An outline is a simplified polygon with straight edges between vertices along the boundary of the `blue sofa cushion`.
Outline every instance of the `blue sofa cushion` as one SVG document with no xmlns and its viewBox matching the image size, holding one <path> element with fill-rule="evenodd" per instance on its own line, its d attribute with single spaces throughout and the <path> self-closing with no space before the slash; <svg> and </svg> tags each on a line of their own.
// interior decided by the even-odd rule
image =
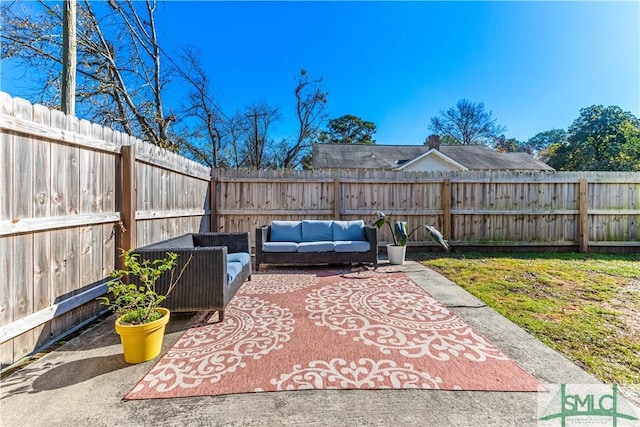
<svg viewBox="0 0 640 427">
<path fill-rule="evenodd" d="M 333 230 L 333 241 L 365 241 L 364 226 L 364 220 L 358 220 L 356 221 L 334 221 L 332 226 Z"/>
<path fill-rule="evenodd" d="M 302 241 L 302 226 L 300 221 L 271 221 L 271 229 L 269 241 L 274 242 L 298 242 Z"/>
<path fill-rule="evenodd" d="M 334 251 L 334 242 L 330 241 L 315 241 L 311 242 L 301 242 L 298 246 L 298 252 L 330 252 Z"/>
<path fill-rule="evenodd" d="M 308 242 L 333 241 L 333 232 L 332 227 L 333 221 L 313 220 L 302 220 L 302 242 Z"/>
<path fill-rule="evenodd" d="M 285 252 L 292 253 L 297 251 L 298 247 L 298 243 L 294 242 L 267 242 L 263 244 L 262 249 L 263 252 Z"/>
<path fill-rule="evenodd" d="M 227 255 L 227 262 L 239 262 L 241 263 L 243 267 L 247 265 L 251 262 L 251 255 L 248 253 L 242 252 L 238 252 L 240 253 L 231 253 Z"/>
<path fill-rule="evenodd" d="M 228 283 L 232 282 L 235 277 L 240 273 L 243 267 L 243 265 L 239 262 L 227 262 L 227 283 Z"/>
<path fill-rule="evenodd" d="M 370 249 L 370 243 L 366 241 L 355 240 L 357 241 L 335 241 L 335 252 L 368 252 Z"/>
</svg>

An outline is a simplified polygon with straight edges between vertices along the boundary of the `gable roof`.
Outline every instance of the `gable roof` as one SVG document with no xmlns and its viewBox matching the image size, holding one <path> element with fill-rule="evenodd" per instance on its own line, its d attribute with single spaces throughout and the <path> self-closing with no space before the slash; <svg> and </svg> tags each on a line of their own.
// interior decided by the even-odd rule
<svg viewBox="0 0 640 427">
<path fill-rule="evenodd" d="M 425 157 L 435 155 L 441 155 L 449 159 L 452 165 L 458 164 L 470 170 L 554 170 L 553 168 L 525 153 L 499 153 L 484 145 L 441 145 L 437 154 L 426 145 L 363 145 L 341 144 L 314 144 L 312 161 L 314 169 L 401 169 L 414 162 L 420 157 Z"/>
<path fill-rule="evenodd" d="M 429 149 L 427 152 L 407 162 L 404 162 L 397 167 L 397 169 L 402 170 L 414 165 L 418 165 L 422 161 L 429 158 L 437 158 L 442 163 L 450 165 L 452 170 L 469 170 L 469 168 L 459 163 L 451 158 L 452 157 L 447 156 L 440 151 L 436 149 Z"/>
</svg>

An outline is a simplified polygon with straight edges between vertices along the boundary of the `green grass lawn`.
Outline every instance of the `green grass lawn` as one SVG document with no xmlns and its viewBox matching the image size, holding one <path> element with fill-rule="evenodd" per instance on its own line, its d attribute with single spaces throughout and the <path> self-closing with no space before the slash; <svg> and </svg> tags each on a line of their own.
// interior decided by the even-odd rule
<svg viewBox="0 0 640 427">
<path fill-rule="evenodd" d="M 581 367 L 606 383 L 640 384 L 640 255 L 565 254 L 481 254 L 473 253 L 438 255 L 421 253 L 412 255 L 412 259 L 418 259 L 425 265 L 442 274 L 466 290 L 549 346 L 561 352 Z"/>
</svg>

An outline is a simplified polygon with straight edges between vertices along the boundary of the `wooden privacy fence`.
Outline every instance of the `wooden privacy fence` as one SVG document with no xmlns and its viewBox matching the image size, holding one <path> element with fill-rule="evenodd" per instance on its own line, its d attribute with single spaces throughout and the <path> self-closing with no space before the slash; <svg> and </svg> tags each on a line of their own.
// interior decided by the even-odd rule
<svg viewBox="0 0 640 427">
<path fill-rule="evenodd" d="M 276 219 L 363 219 L 370 223 L 377 209 L 416 225 L 429 223 L 441 229 L 454 248 L 530 246 L 549 249 L 612 250 L 640 251 L 640 173 L 544 173 L 460 172 L 410 173 L 370 171 L 280 171 L 211 170 L 192 161 L 110 129 L 0 93 L 0 251 L 0 355 L 3 368 L 96 316 L 103 310 L 94 299 L 105 292 L 107 276 L 117 264 L 118 248 L 138 247 L 185 233 L 214 230 L 250 232 L 253 240 L 255 228 Z M 432 245 L 422 230 L 414 234 L 411 245 Z M 379 242 L 390 241 L 387 229 L 382 229 Z"/>
<path fill-rule="evenodd" d="M 3 368 L 88 321 L 104 310 L 94 300 L 105 292 L 107 278 L 118 262 L 118 249 L 140 246 L 188 232 L 208 231 L 210 222 L 209 194 L 210 169 L 119 132 L 69 116 L 0 92 L 0 223 L 0 355 Z"/>
<path fill-rule="evenodd" d="M 640 251 L 640 173 L 594 172 L 432 172 L 425 173 L 380 171 L 277 171 L 213 170 L 214 204 L 212 229 L 231 231 L 250 231 L 275 219 L 332 219 L 373 221 L 374 211 L 382 211 L 399 220 L 407 220 L 410 226 L 429 224 L 439 228 L 454 247 L 507 247 L 520 246 L 575 249 L 585 252 L 603 247 L 627 251 Z M 411 245 L 433 245 L 424 230 L 418 230 L 412 237 Z M 392 241 L 388 229 L 382 229 L 379 241 Z"/>
</svg>

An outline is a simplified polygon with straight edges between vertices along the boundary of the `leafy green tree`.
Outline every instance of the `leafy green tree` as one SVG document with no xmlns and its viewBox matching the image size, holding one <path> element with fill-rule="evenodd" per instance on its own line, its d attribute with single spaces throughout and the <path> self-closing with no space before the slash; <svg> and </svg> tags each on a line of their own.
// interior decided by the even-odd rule
<svg viewBox="0 0 640 427">
<path fill-rule="evenodd" d="M 498 124 L 496 119 L 492 118 L 492 112 L 486 112 L 483 102 L 475 103 L 466 99 L 458 100 L 456 105 L 445 111 L 441 110 L 439 115 L 431 118 L 430 130 L 442 137 L 450 137 L 459 143 L 464 145 L 481 143 L 491 145 L 496 138 L 499 138 L 506 128 Z"/>
<path fill-rule="evenodd" d="M 568 136 L 567 131 L 563 129 L 552 129 L 552 130 L 541 132 L 529 139 L 526 144 L 530 147 L 532 154 L 542 161 L 557 169 L 562 165 L 564 161 L 562 158 L 566 157 L 563 153 L 563 147 L 566 145 Z"/>
<path fill-rule="evenodd" d="M 552 130 L 541 132 L 537 134 L 528 140 L 527 143 L 533 150 L 538 152 L 546 150 L 550 147 L 555 144 L 563 144 L 567 142 L 567 131 L 563 129 L 552 129 Z"/>
<path fill-rule="evenodd" d="M 605 107 L 601 105 L 594 105 L 580 110 L 580 115 L 569 128 L 566 143 L 558 143 L 550 146 L 549 163 L 552 167 L 561 170 L 627 171 L 640 171 L 640 121 L 629 112 L 623 111 L 620 107 L 614 106 Z"/>
<path fill-rule="evenodd" d="M 636 119 L 636 124 L 631 123 L 631 121 L 625 122 L 621 125 L 621 131 L 625 140 L 625 141 L 620 151 L 619 156 L 621 164 L 627 171 L 640 171 L 640 128 L 638 125 Z"/>
<path fill-rule="evenodd" d="M 373 138 L 373 134 L 377 131 L 376 126 L 373 122 L 366 121 L 357 116 L 351 115 L 345 115 L 338 118 L 329 120 L 326 131 L 322 131 L 318 139 L 320 143 L 362 144 L 375 144 L 376 141 Z"/>
<path fill-rule="evenodd" d="M 568 170 L 564 167 L 567 165 L 570 153 L 569 145 L 566 143 L 554 143 L 547 149 L 545 153 L 541 156 L 541 160 L 548 164 L 550 166 L 557 170 Z"/>
<path fill-rule="evenodd" d="M 501 135 L 501 136 L 495 139 L 493 144 L 496 151 L 501 152 L 524 152 L 529 154 L 533 154 L 531 148 L 526 142 L 519 141 L 514 138 L 506 138 L 505 135 Z"/>
<path fill-rule="evenodd" d="M 461 145 L 459 141 L 449 135 L 441 135 L 439 141 L 441 146 L 442 145 Z M 428 137 L 424 139 L 423 145 L 429 145 L 429 137 Z"/>
<path fill-rule="evenodd" d="M 460 142 L 454 138 L 449 135 L 442 135 L 440 138 L 440 144 L 443 145 L 460 145 Z M 428 144 L 428 139 L 426 143 Z"/>
</svg>

